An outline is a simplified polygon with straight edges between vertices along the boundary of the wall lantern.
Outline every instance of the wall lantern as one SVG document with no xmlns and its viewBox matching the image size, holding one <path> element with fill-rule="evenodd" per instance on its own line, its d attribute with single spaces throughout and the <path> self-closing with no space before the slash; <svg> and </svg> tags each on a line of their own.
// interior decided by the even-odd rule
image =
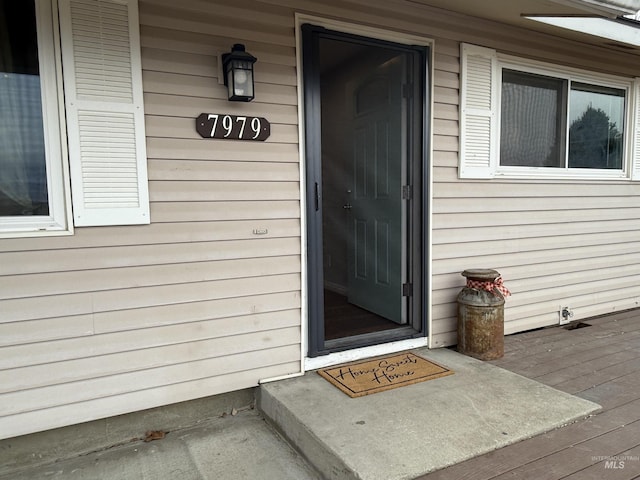
<svg viewBox="0 0 640 480">
<path fill-rule="evenodd" d="M 224 83 L 228 90 L 228 101 L 241 101 L 248 102 L 254 99 L 253 65 L 258 59 L 247 52 L 246 53 L 244 44 L 234 44 L 231 53 L 226 53 L 222 55 L 224 78 Z"/>
</svg>

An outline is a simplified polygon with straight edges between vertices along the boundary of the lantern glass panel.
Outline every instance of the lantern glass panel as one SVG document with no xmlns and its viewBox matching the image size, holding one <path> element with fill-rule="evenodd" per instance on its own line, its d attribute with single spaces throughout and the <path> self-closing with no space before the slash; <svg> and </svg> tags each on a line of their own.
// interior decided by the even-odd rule
<svg viewBox="0 0 640 480">
<path fill-rule="evenodd" d="M 238 69 L 234 71 L 234 94 L 241 96 L 248 96 L 253 97 L 253 83 L 252 74 L 251 70 Z"/>
</svg>

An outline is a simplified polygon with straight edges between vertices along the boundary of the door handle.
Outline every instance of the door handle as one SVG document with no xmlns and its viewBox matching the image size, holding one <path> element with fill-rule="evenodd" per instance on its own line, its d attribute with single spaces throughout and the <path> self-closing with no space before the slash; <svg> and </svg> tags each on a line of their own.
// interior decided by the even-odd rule
<svg viewBox="0 0 640 480">
<path fill-rule="evenodd" d="M 346 210 L 352 209 L 352 205 L 348 203 L 344 205 L 343 206 L 342 208 L 344 209 L 348 209 Z"/>
</svg>

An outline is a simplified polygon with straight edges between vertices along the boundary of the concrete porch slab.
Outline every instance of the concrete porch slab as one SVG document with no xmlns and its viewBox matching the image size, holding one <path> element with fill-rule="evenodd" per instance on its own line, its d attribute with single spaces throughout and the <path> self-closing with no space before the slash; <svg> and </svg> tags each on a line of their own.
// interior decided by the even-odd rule
<svg viewBox="0 0 640 480">
<path fill-rule="evenodd" d="M 454 370 L 454 375 L 358 398 L 350 398 L 312 371 L 302 377 L 261 385 L 258 401 L 259 408 L 327 479 L 395 480 L 410 479 L 567 424 L 599 410 L 599 405 L 565 393 L 505 370 L 447 349 L 429 350 L 425 348 L 411 351 Z"/>
</svg>

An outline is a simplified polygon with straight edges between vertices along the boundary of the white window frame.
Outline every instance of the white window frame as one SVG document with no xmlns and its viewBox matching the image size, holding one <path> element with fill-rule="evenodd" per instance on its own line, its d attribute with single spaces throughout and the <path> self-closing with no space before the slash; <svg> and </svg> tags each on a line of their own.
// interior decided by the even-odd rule
<svg viewBox="0 0 640 480">
<path fill-rule="evenodd" d="M 49 216 L 8 216 L 0 217 L 0 238 L 52 235 L 68 235 L 73 233 L 73 225 L 71 217 L 71 202 L 69 188 L 69 176 L 66 143 L 61 140 L 67 137 L 63 104 L 62 77 L 60 39 L 57 18 L 57 2 L 53 0 L 35 0 L 36 21 L 43 116 L 43 122 L 49 208 Z"/>
<path fill-rule="evenodd" d="M 570 181 L 579 179 L 601 181 L 640 181 L 640 78 L 600 73 L 582 68 L 567 67 L 499 53 L 494 49 L 466 43 L 460 43 L 461 70 L 460 81 L 460 125 L 458 178 L 474 180 L 500 179 L 550 179 Z M 515 167 L 499 166 L 499 154 L 502 77 L 502 71 L 505 67 L 518 71 L 536 73 L 558 78 L 569 77 L 578 82 L 622 89 L 626 92 L 624 125 L 623 168 L 618 170 L 539 167 Z"/>
<path fill-rule="evenodd" d="M 494 177 L 572 179 L 603 180 L 627 180 L 631 178 L 632 141 L 634 134 L 633 113 L 634 97 L 633 79 L 611 75 L 604 74 L 523 59 L 518 57 L 498 54 L 497 59 L 496 91 L 497 98 L 495 140 L 497 160 Z M 536 74 L 569 81 L 624 90 L 625 94 L 623 168 L 619 169 L 600 169 L 513 166 L 501 166 L 500 161 L 502 78 L 502 69 L 507 69 L 527 73 Z M 568 139 L 570 124 L 566 122 L 565 140 Z M 569 82 L 568 96 L 572 88 Z"/>
</svg>

